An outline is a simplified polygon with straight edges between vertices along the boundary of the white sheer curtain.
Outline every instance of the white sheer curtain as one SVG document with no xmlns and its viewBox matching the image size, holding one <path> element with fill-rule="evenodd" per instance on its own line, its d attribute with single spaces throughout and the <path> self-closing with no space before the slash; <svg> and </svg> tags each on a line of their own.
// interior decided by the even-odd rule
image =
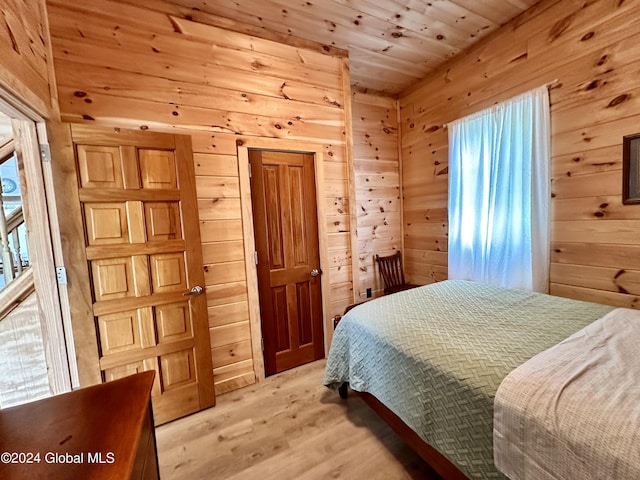
<svg viewBox="0 0 640 480">
<path fill-rule="evenodd" d="M 474 280 L 501 286 L 546 292 L 548 288 L 549 254 L 550 138 L 548 89 L 544 86 L 491 108 L 449 123 L 449 202 L 448 275 L 450 279 Z"/>
</svg>

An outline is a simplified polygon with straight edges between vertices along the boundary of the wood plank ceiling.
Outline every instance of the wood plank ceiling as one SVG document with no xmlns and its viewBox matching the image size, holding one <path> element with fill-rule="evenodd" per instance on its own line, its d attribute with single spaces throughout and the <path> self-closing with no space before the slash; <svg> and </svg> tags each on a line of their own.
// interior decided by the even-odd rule
<svg viewBox="0 0 640 480">
<path fill-rule="evenodd" d="M 292 40 L 296 37 L 343 49 L 349 51 L 352 85 L 359 91 L 374 91 L 390 95 L 396 95 L 425 76 L 439 65 L 467 48 L 473 43 L 534 5 L 538 0 L 296 0 L 171 0 L 171 2 L 204 14 L 210 13 L 233 21 L 239 30 L 239 23 L 256 27 L 249 33 L 269 37 L 269 32 L 275 32 Z"/>
</svg>

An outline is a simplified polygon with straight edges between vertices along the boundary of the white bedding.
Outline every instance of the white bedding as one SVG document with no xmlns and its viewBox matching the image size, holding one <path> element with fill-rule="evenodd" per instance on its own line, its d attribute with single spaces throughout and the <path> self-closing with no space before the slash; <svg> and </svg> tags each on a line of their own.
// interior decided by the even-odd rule
<svg viewBox="0 0 640 480">
<path fill-rule="evenodd" d="M 510 373 L 502 382 L 497 392 L 494 404 L 494 457 L 497 468 L 512 480 L 595 480 L 616 479 L 625 480 L 640 479 L 640 311 L 620 308 L 614 310 L 555 346 L 537 355 Z"/>
</svg>

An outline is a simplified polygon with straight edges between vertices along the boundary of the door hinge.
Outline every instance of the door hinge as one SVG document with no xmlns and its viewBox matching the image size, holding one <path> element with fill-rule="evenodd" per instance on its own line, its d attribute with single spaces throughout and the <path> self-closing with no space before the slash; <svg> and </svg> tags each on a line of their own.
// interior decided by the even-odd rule
<svg viewBox="0 0 640 480">
<path fill-rule="evenodd" d="M 258 252 L 256 251 L 254 251 L 254 261 L 257 266 L 258 264 Z"/>
<path fill-rule="evenodd" d="M 264 353 L 264 338 L 261 338 L 261 349 Z"/>
<path fill-rule="evenodd" d="M 68 283 L 67 279 L 66 268 L 62 266 L 58 267 L 56 267 L 56 275 L 58 284 L 63 285 L 67 285 Z"/>
<path fill-rule="evenodd" d="M 249 161 L 248 166 L 249 174 L 249 178 L 252 178 L 252 173 L 251 164 Z"/>
<path fill-rule="evenodd" d="M 49 144 L 41 144 L 39 145 L 41 160 L 44 162 L 50 162 L 51 160 L 50 148 Z"/>
</svg>

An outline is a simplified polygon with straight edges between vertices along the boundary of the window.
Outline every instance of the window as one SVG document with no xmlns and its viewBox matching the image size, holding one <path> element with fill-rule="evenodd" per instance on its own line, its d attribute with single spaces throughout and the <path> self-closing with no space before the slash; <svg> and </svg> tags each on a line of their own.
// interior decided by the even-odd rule
<svg viewBox="0 0 640 480">
<path fill-rule="evenodd" d="M 17 158 L 15 154 L 13 135 L 10 123 L 0 125 L 0 253 L 0 290 L 20 275 L 29 265 L 29 256 L 27 240 L 27 232 L 25 223 L 19 172 Z"/>
<path fill-rule="evenodd" d="M 541 291 L 548 290 L 549 236 L 549 113 L 548 92 L 545 86 L 488 109 L 449 124 L 449 245 L 448 252 L 449 278 L 473 280 L 501 286 Z"/>
</svg>

